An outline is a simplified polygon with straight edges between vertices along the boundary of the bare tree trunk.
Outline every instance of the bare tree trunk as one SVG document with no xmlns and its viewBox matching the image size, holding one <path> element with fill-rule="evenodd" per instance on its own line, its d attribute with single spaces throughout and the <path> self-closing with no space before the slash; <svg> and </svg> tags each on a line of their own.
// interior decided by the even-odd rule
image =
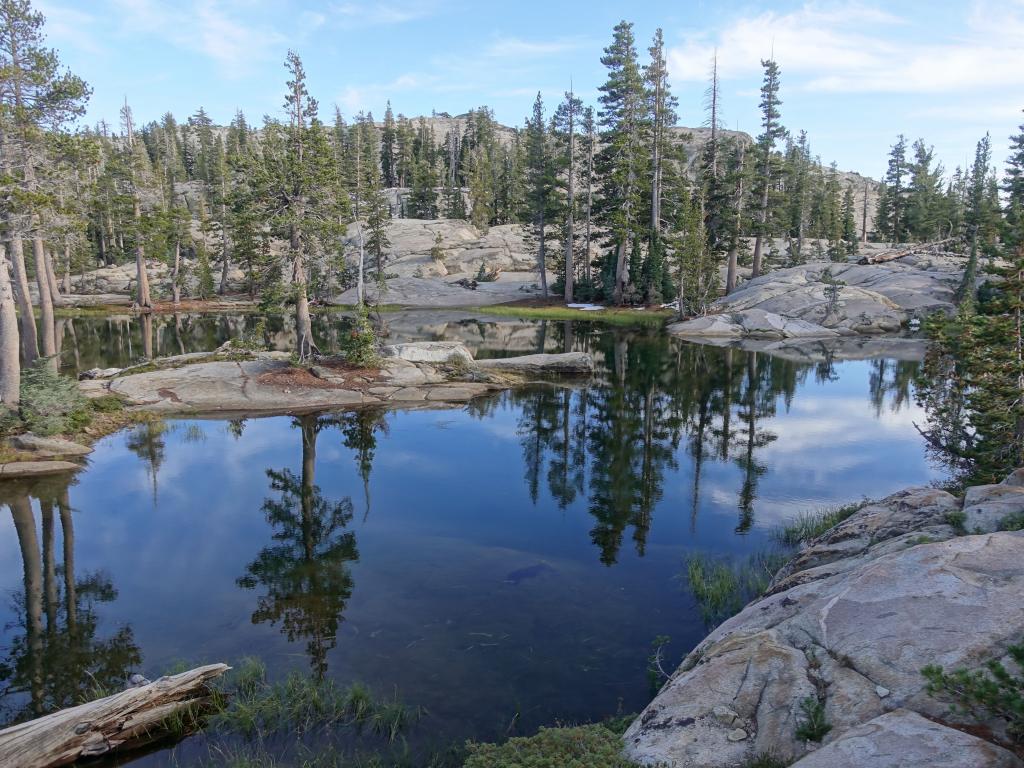
<svg viewBox="0 0 1024 768">
<path fill-rule="evenodd" d="M 53 306 L 49 288 L 49 282 L 47 274 L 45 251 L 42 238 L 33 236 L 32 245 L 39 297 L 41 346 L 42 356 L 49 359 L 49 365 L 56 367 L 56 351 Z"/>
<path fill-rule="evenodd" d="M 62 279 L 62 293 L 65 295 L 70 295 L 72 291 L 71 272 L 71 249 L 70 244 L 65 244 L 64 251 L 64 275 Z"/>
<path fill-rule="evenodd" d="M 9 408 L 17 408 L 20 400 L 20 363 L 18 322 L 14 296 L 9 274 L 5 248 L 0 245 L 0 403 Z"/>
<path fill-rule="evenodd" d="M 734 201 L 735 213 L 734 228 L 728 255 L 727 275 L 725 292 L 728 294 L 735 290 L 737 278 L 738 249 L 742 222 L 743 200 L 743 165 L 745 153 L 744 147 L 740 145 L 739 152 L 736 187 Z"/>
<path fill-rule="evenodd" d="M 764 188 L 758 213 L 758 230 L 756 234 L 752 266 L 752 278 L 756 278 L 761 274 L 762 268 L 762 252 L 764 231 L 767 221 L 770 179 L 766 176 L 764 183 Z"/>
<path fill-rule="evenodd" d="M 364 279 L 365 259 L 365 245 L 361 220 L 358 224 L 359 253 L 358 264 L 357 287 L 357 303 L 361 308 L 365 302 L 365 283 Z"/>
<path fill-rule="evenodd" d="M 153 319 L 152 314 L 146 313 L 141 316 L 141 332 L 145 359 L 149 360 L 153 359 Z"/>
<path fill-rule="evenodd" d="M 44 251 L 44 257 L 47 279 L 52 303 L 54 307 L 66 306 L 68 303 L 61 294 L 58 279 L 57 281 L 53 260 L 53 254 L 48 251 Z"/>
<path fill-rule="evenodd" d="M 304 259 L 301 248 L 301 234 L 299 228 L 293 224 L 291 231 L 290 243 L 292 252 L 293 268 L 293 280 L 296 290 L 296 327 L 298 346 L 298 353 L 300 360 L 306 360 L 313 356 L 318 350 L 313 339 L 307 292 L 307 279 Z"/>
<path fill-rule="evenodd" d="M 593 150 L 594 138 L 593 130 L 591 130 L 588 137 L 588 158 L 587 181 L 586 223 L 585 234 L 584 265 L 586 279 L 589 285 L 591 281 L 591 220 L 593 196 L 593 162 L 594 154 Z"/>
<path fill-rule="evenodd" d="M 10 238 L 10 255 L 13 268 L 13 286 L 20 318 L 21 339 L 24 361 L 26 365 L 31 365 L 39 358 L 39 351 L 34 311 L 30 299 L 29 287 L 24 257 L 22 236 L 12 234 Z"/>
<path fill-rule="evenodd" d="M 230 266 L 230 250 L 229 239 L 227 231 L 227 219 L 226 204 L 223 200 L 224 193 L 222 181 L 222 200 L 220 208 L 221 218 L 222 256 L 222 266 L 221 279 L 218 294 L 223 295 L 227 292 L 228 282 L 228 274 Z"/>
<path fill-rule="evenodd" d="M 181 244 L 179 239 L 175 239 L 175 252 L 173 268 L 171 277 L 172 299 L 174 305 L 179 305 L 181 297 L 180 282 L 181 250 Z"/>
<path fill-rule="evenodd" d="M 865 181 L 864 192 L 864 201 L 862 213 L 861 242 L 867 242 L 868 200 L 868 194 L 869 190 L 867 181 Z"/>
<path fill-rule="evenodd" d="M 137 291 L 136 302 L 137 308 L 146 311 L 151 311 L 153 307 L 150 291 L 147 267 L 145 260 L 144 248 L 141 237 L 141 232 L 137 231 L 136 235 L 135 254 L 137 274 Z M 141 220 L 141 210 L 137 195 L 133 200 L 133 213 L 137 230 L 140 229 L 139 224 Z"/>
<path fill-rule="evenodd" d="M 626 253 L 628 238 L 624 238 L 618 245 L 616 258 L 615 281 L 613 292 L 613 303 L 621 306 L 623 297 L 625 279 Z"/>
<path fill-rule="evenodd" d="M 539 221 L 539 269 L 542 294 L 544 298 L 548 298 L 548 290 L 546 268 L 546 234 L 545 219 L 542 205 Z"/>
<path fill-rule="evenodd" d="M 569 134 L 568 155 L 569 159 L 567 177 L 567 215 L 565 253 L 565 274 L 564 297 L 566 303 L 572 303 L 573 299 L 574 279 L 574 262 L 573 257 L 575 228 L 574 223 L 574 184 L 575 180 L 574 135 L 574 115 L 575 109 L 572 90 L 570 90 L 568 105 L 568 128 Z"/>
<path fill-rule="evenodd" d="M 43 592 L 45 604 L 46 624 L 47 634 L 52 634 L 56 632 L 57 624 L 57 610 L 58 606 L 54 532 L 54 506 L 52 498 L 48 496 L 39 498 L 41 513 L 42 545 L 43 561 Z"/>
</svg>

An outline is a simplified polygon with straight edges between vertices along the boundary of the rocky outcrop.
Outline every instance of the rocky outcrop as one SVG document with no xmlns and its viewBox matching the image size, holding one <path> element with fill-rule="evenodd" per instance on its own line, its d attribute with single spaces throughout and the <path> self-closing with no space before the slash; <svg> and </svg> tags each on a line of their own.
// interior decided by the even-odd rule
<svg viewBox="0 0 1024 768">
<path fill-rule="evenodd" d="M 998 532 L 1007 515 L 1024 511 L 1024 492 L 1015 473 L 1002 484 L 970 489 L 963 501 L 941 490 L 915 487 L 863 506 L 848 519 L 806 545 L 778 575 L 766 595 L 714 630 L 689 656 L 625 735 L 626 754 L 644 765 L 696 768 L 738 765 L 758 754 L 771 753 L 798 766 L 1022 766 L 1017 758 L 994 744 L 974 740 L 954 728 L 978 726 L 996 742 L 1007 742 L 1004 721 L 976 722 L 928 694 L 920 671 L 926 664 L 977 670 L 989 659 L 1003 657 L 1009 645 L 1019 642 L 1024 613 L 1024 532 Z M 804 715 L 800 704 L 808 698 L 819 702 L 832 728 L 818 751 L 796 737 Z M 960 535 L 961 513 L 973 509 L 971 535 Z M 917 739 L 917 746 L 903 754 L 892 750 L 906 739 Z M 955 762 L 951 754 L 984 757 L 973 762 Z"/>
<path fill-rule="evenodd" d="M 373 281 L 367 283 L 365 288 L 367 300 L 375 303 L 413 307 L 462 307 L 483 306 L 541 297 L 538 272 L 502 272 L 494 282 L 479 282 L 473 290 L 460 285 L 456 281 L 465 278 L 460 276 L 436 277 L 394 277 L 386 281 L 383 290 Z M 358 299 L 355 287 L 333 297 L 332 303 L 354 305 Z"/>
<path fill-rule="evenodd" d="M 40 460 L 38 461 L 19 461 L 0 464 L 0 479 L 8 479 L 33 477 L 71 472 L 81 469 L 81 465 L 65 461 L 51 460 Z"/>
<path fill-rule="evenodd" d="M 148 366 L 122 371 L 112 377 L 87 379 L 79 384 L 91 397 L 104 392 L 118 395 L 134 408 L 163 413 L 294 413 L 346 407 L 458 403 L 521 383 L 529 376 L 557 377 L 567 375 L 587 375 L 594 370 L 593 360 L 586 354 L 560 355 L 533 355 L 517 368 L 514 364 L 496 371 L 477 364 L 465 346 L 450 342 L 422 342 L 389 346 L 376 368 L 354 368 L 337 358 L 325 358 L 306 366 L 295 366 L 284 353 L 263 353 L 226 358 L 216 354 L 185 355 L 158 361 Z"/>
<path fill-rule="evenodd" d="M 896 261 L 872 265 L 819 262 L 778 270 L 746 282 L 735 291 L 714 303 L 711 316 L 673 324 L 671 331 L 679 336 L 777 339 L 800 338 L 822 338 L 839 335 L 870 335 L 896 333 L 912 319 L 922 319 L 935 312 L 952 312 L 955 307 L 955 292 L 962 276 L 962 265 L 957 259 L 939 256 L 909 256 Z M 827 268 L 839 282 L 834 300 L 828 294 L 829 284 L 821 278 Z"/>
<path fill-rule="evenodd" d="M 40 458 L 54 458 L 77 457 L 85 456 L 92 452 L 92 448 L 62 438 L 37 436 L 31 433 L 13 436 L 8 443 L 17 450 L 31 453 Z"/>
</svg>

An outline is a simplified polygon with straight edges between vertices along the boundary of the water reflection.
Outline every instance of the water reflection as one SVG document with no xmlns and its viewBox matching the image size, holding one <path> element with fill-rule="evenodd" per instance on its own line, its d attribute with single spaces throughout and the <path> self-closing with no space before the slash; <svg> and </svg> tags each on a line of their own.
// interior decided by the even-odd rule
<svg viewBox="0 0 1024 768">
<path fill-rule="evenodd" d="M 317 415 L 306 415 L 294 420 L 301 434 L 302 466 L 300 477 L 288 469 L 266 471 L 272 489 L 278 496 L 265 498 L 262 510 L 273 530 L 274 544 L 263 548 L 236 583 L 244 589 L 264 589 L 252 617 L 253 623 L 279 624 L 288 641 L 304 640 L 312 671 L 321 678 L 327 672 L 327 652 L 335 647 L 338 629 L 354 586 L 349 564 L 359 558 L 354 532 L 346 529 L 353 517 L 353 506 L 350 497 L 333 502 L 325 498 L 315 481 L 317 437 L 327 421 Z"/>
<path fill-rule="evenodd" d="M 69 498 L 69 478 L 33 482 L 9 481 L 0 486 L 0 499 L 10 509 L 23 569 L 23 589 L 13 597 L 13 619 L 5 628 L 9 636 L 5 657 L 0 662 L 0 725 L 44 714 L 123 688 L 129 672 L 142 662 L 131 627 L 125 623 L 107 637 L 100 637 L 98 605 L 115 601 L 119 595 L 109 576 L 102 572 L 76 574 L 74 520 Z M 39 528 L 32 502 L 39 506 Z M 58 551 L 57 519 L 60 527 L 60 555 Z"/>
<path fill-rule="evenodd" d="M 913 424 L 912 380 L 917 364 L 882 361 L 809 365 L 758 353 L 683 344 L 654 331 L 603 328 L 581 323 L 496 323 L 437 313 L 388 318 L 393 340 L 442 334 L 467 341 L 479 355 L 568 350 L 589 351 L 599 367 L 593 381 L 515 390 L 453 410 L 373 411 L 217 422 L 154 421 L 102 440 L 70 494 L 82 512 L 73 531 L 67 486 L 44 492 L 40 486 L 0 485 L 13 516 L 0 521 L 0 587 L 13 595 L 12 608 L 0 604 L 0 698 L 13 716 L 24 717 L 86 696 L 96 680 L 115 688 L 145 652 L 149 675 L 163 673 L 175 659 L 234 661 L 251 653 L 266 659 L 273 676 L 298 666 L 347 682 L 360 680 L 430 709 L 438 734 L 455 739 L 499 737 L 513 720 L 524 732 L 556 720 L 578 721 L 643 706 L 647 696 L 645 661 L 652 637 L 668 633 L 681 653 L 700 639 L 704 624 L 677 579 L 684 556 L 696 550 L 745 556 L 765 542 L 767 528 L 798 511 L 931 480 Z M 205 337 L 213 348 L 235 319 L 153 317 L 153 352 L 188 350 Z M 89 326 L 76 326 L 81 364 L 89 365 Z M 144 348 L 135 320 L 122 337 L 125 351 Z"/>
</svg>

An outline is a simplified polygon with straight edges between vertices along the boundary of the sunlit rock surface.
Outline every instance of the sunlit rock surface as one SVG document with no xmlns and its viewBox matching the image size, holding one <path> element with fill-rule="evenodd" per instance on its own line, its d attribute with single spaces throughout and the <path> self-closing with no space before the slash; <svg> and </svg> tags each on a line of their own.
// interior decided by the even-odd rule
<svg viewBox="0 0 1024 768">
<path fill-rule="evenodd" d="M 788 760 L 802 757 L 809 749 L 795 737 L 802 718 L 800 702 L 808 697 L 818 698 L 832 727 L 824 744 L 857 737 L 821 753 L 837 755 L 836 762 L 802 761 L 796 765 L 878 766 L 901 765 L 1021 765 L 1012 757 L 990 748 L 994 762 L 941 762 L 938 758 L 964 735 L 942 734 L 922 743 L 913 763 L 873 757 L 858 762 L 852 755 L 888 755 L 883 738 L 892 744 L 909 737 L 908 718 L 877 722 L 886 713 L 905 709 L 949 723 L 973 724 L 969 716 L 951 713 L 947 704 L 928 695 L 920 670 L 928 664 L 977 670 L 989 659 L 1003 657 L 1009 645 L 1019 642 L 1024 615 L 1024 532 L 992 532 L 957 536 L 955 515 L 965 503 L 940 489 L 914 487 L 862 507 L 849 518 L 809 543 L 778 576 L 766 595 L 714 630 L 689 656 L 624 736 L 627 754 L 643 764 L 693 768 L 737 765 L 763 752 Z M 1024 500 L 1013 474 L 1004 485 L 969 489 L 968 509 L 988 504 L 991 514 L 977 516 L 979 530 L 995 531 L 999 526 L 996 516 L 1024 512 Z M 982 724 L 998 738 L 1005 738 L 1005 723 L 997 720 Z M 874 721 L 874 729 L 850 730 Z M 880 741 L 869 749 L 872 734 Z"/>
</svg>

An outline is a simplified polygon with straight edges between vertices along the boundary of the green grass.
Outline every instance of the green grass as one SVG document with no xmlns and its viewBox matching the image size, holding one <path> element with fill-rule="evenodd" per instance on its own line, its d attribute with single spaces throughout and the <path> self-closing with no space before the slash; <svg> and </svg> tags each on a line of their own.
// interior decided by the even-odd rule
<svg viewBox="0 0 1024 768">
<path fill-rule="evenodd" d="M 789 558 L 786 554 L 777 552 L 755 553 L 744 561 L 739 562 L 715 558 L 703 553 L 690 557 L 686 562 L 686 579 L 698 605 L 705 624 L 709 630 L 739 612 L 752 600 L 760 596 L 766 590 L 774 576 Z"/>
<path fill-rule="evenodd" d="M 391 744 L 413 723 L 422 716 L 422 709 L 407 707 L 397 700 L 377 701 L 366 687 L 357 682 L 344 689 L 329 679 L 320 680 L 307 674 L 293 673 L 282 681 L 274 683 L 267 682 L 265 665 L 254 659 L 245 659 L 230 677 L 223 692 L 228 702 L 224 708 L 210 717 L 207 727 L 214 732 L 238 733 L 248 737 L 263 737 L 275 733 L 301 734 L 322 728 L 367 728 Z"/>
<path fill-rule="evenodd" d="M 559 306 L 540 307 L 509 305 L 494 305 L 492 306 L 470 307 L 463 308 L 467 311 L 488 315 L 532 319 L 593 321 L 626 326 L 662 326 L 674 313 L 669 310 L 655 309 L 607 308 L 599 310 L 588 311 Z"/>
<path fill-rule="evenodd" d="M 829 507 L 811 512 L 804 512 L 774 532 L 774 539 L 788 546 L 796 546 L 816 538 L 847 519 L 869 502 L 863 499 L 862 501 L 841 506 Z"/>
<path fill-rule="evenodd" d="M 1024 530 L 1024 512 L 1014 512 L 1003 517 L 1000 521 L 998 527 L 999 531 L 1019 531 Z"/>
</svg>

